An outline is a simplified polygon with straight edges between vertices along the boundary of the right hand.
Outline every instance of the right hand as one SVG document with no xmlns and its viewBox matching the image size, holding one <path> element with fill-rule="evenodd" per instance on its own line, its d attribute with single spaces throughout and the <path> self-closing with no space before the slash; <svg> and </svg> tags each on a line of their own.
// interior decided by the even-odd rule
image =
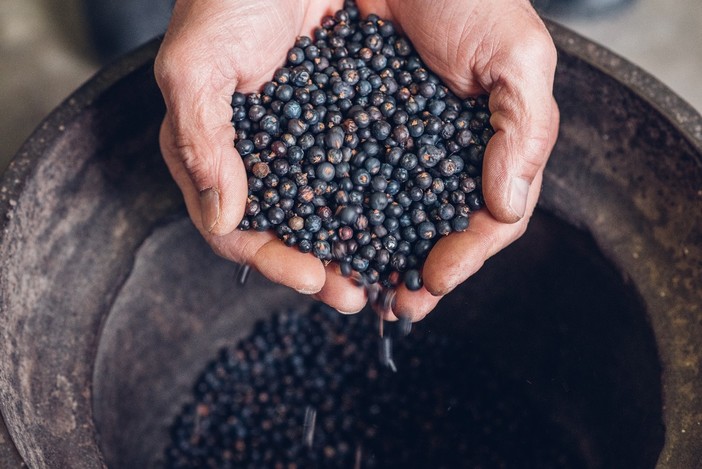
<svg viewBox="0 0 702 469">
<path fill-rule="evenodd" d="M 231 97 L 235 91 L 246 93 L 258 90 L 284 62 L 287 51 L 299 35 L 310 35 L 323 16 L 341 8 L 342 1 L 288 0 L 228 0 L 179 0 L 174 7 L 172 18 L 155 62 L 155 75 L 166 104 L 167 112 L 161 128 L 160 141 L 163 156 L 171 174 L 181 190 L 191 219 L 216 253 L 233 261 L 250 264 L 269 279 L 306 294 L 318 294 L 319 298 L 343 312 L 356 312 L 365 305 L 365 293 L 339 274 L 333 265 L 325 267 L 319 259 L 286 246 L 271 232 L 241 231 L 237 229 L 244 212 L 247 196 L 247 175 L 241 158 L 234 148 L 235 130 L 232 125 Z"/>
</svg>

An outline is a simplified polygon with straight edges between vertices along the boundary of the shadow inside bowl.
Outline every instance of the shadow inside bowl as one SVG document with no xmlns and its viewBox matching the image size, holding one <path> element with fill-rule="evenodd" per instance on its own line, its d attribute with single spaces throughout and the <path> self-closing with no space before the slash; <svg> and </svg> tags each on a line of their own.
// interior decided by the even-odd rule
<svg viewBox="0 0 702 469">
<path fill-rule="evenodd" d="M 488 396 L 493 399 L 516 395 L 527 408 L 499 417 L 508 421 L 527 411 L 535 417 L 530 431 L 542 445 L 555 444 L 550 435 L 559 434 L 558 442 L 568 448 L 537 448 L 535 453 L 567 451 L 577 455 L 581 468 L 654 467 L 663 444 L 660 369 L 654 338 L 642 303 L 635 290 L 601 255 L 590 237 L 545 212 L 538 212 L 527 234 L 444 300 L 432 314 L 418 325 L 436 334 L 448 334 L 465 344 L 465 364 L 483 364 L 504 383 L 502 388 L 488 389 L 494 383 L 477 381 L 469 397 Z M 96 361 L 93 388 L 93 407 L 102 451 L 110 469 L 158 466 L 169 438 L 169 425 L 188 399 L 196 379 L 222 346 L 231 346 L 250 332 L 255 322 L 290 307 L 307 310 L 310 300 L 253 274 L 244 288 L 236 285 L 237 266 L 215 256 L 185 218 L 157 229 L 138 250 L 133 270 L 116 299 L 103 328 Z M 505 459 L 520 461 L 515 454 L 504 454 Z M 456 374 L 476 371 L 458 367 Z M 505 444 L 504 451 L 513 451 L 514 445 Z M 474 404 L 488 407 L 492 402 L 478 402 Z"/>
</svg>

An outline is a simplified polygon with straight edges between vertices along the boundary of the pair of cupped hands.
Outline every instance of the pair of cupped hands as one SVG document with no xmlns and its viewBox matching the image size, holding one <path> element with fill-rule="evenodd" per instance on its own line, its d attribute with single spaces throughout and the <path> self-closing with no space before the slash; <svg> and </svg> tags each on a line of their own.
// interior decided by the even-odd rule
<svg viewBox="0 0 702 469">
<path fill-rule="evenodd" d="M 183 194 L 190 217 L 215 252 L 227 259 L 251 265 L 269 279 L 314 297 L 345 313 L 358 312 L 367 303 L 366 292 L 350 279 L 342 276 L 334 263 L 325 266 L 318 258 L 284 245 L 272 232 L 238 231 L 247 200 L 247 177 L 244 165 L 234 146 L 231 99 L 234 92 L 254 92 L 271 79 L 299 35 L 311 35 L 323 16 L 341 9 L 344 0 L 177 0 L 172 18 L 156 60 L 155 74 L 168 109 L 160 133 L 161 149 L 168 168 Z M 415 292 L 399 286 L 386 319 L 405 317 L 416 321 L 430 312 L 441 298 L 476 272 L 486 260 L 523 234 L 539 197 L 543 172 L 558 132 L 558 109 L 552 95 L 556 51 L 550 35 L 528 0 L 357 0 L 362 16 L 372 13 L 389 20 L 410 39 L 426 64 L 460 97 L 490 92 L 491 123 L 495 132 L 486 149 L 483 167 L 483 193 L 487 208 L 473 214 L 468 230 L 441 238 L 429 254 L 422 271 L 424 287 Z"/>
</svg>

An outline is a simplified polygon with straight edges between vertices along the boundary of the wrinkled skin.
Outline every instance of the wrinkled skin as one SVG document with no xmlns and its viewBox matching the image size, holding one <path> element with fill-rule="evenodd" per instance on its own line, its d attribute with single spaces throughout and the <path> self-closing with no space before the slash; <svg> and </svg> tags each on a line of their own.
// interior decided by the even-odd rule
<svg viewBox="0 0 702 469">
<path fill-rule="evenodd" d="M 155 63 L 155 73 L 168 109 L 161 129 L 160 144 L 167 166 L 183 193 L 189 216 L 216 253 L 232 261 L 249 263 L 269 279 L 315 297 L 344 313 L 358 312 L 366 303 L 366 293 L 340 274 L 335 264 L 325 266 L 318 258 L 285 246 L 273 233 L 236 230 L 243 215 L 247 194 L 247 179 L 243 163 L 233 145 L 231 96 L 236 90 L 245 93 L 255 91 L 284 63 L 286 54 L 298 35 L 310 35 L 323 16 L 342 8 L 343 0 L 179 0 Z M 474 0 L 357 0 L 363 16 L 372 13 L 391 20 L 410 38 L 423 60 L 460 97 L 490 92 L 491 123 L 496 132 L 486 148 L 483 171 L 483 192 L 487 207 L 472 216 L 469 230 L 442 238 L 430 253 L 423 268 L 424 287 L 413 293 L 400 286 L 387 319 L 403 316 L 417 321 L 430 312 L 441 298 L 478 270 L 488 258 L 523 235 L 539 196 L 544 168 L 557 136 L 558 110 L 552 95 L 556 58 L 555 48 L 547 30 L 527 0 L 496 0 L 489 2 Z"/>
</svg>

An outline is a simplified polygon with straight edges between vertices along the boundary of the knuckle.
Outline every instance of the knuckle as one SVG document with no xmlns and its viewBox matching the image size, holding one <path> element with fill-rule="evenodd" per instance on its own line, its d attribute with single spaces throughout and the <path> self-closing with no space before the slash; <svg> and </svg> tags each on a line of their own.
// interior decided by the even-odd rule
<svg viewBox="0 0 702 469">
<path fill-rule="evenodd" d="M 526 233 L 527 229 L 530 220 L 530 216 L 526 217 L 519 222 L 516 230 L 512 240 L 511 240 L 510 244 L 520 238 Z"/>
<path fill-rule="evenodd" d="M 182 46 L 177 43 L 162 44 L 155 59 L 154 66 L 154 73 L 157 83 L 162 90 L 179 90 L 191 88 L 195 84 L 202 80 L 198 71 L 198 67 L 194 67 L 192 57 L 193 53 L 187 45 Z"/>
<path fill-rule="evenodd" d="M 228 260 L 232 260 L 229 251 L 225 248 L 225 244 L 221 238 L 207 235 L 208 242 L 212 250 L 216 255 L 220 257 Z"/>
<path fill-rule="evenodd" d="M 177 131 L 174 137 L 174 148 L 183 166 L 193 181 L 198 191 L 201 191 L 209 187 L 208 183 L 211 170 L 211 165 L 208 159 L 203 156 L 202 152 L 198 151 L 198 147 L 192 139 L 183 133 Z"/>
<path fill-rule="evenodd" d="M 165 87 L 169 87 L 174 79 L 179 76 L 177 72 L 181 66 L 179 62 L 170 51 L 173 49 L 164 44 L 159 50 L 154 62 L 154 73 L 157 83 L 162 89 Z"/>
<path fill-rule="evenodd" d="M 523 164 L 527 166 L 529 173 L 535 175 L 538 170 L 543 166 L 544 166 L 548 157 L 550 148 L 550 134 L 548 129 L 537 128 L 524 142 L 522 157 Z"/>
<path fill-rule="evenodd" d="M 260 247 L 249 236 L 241 236 L 242 232 L 236 231 L 230 236 L 218 236 L 207 233 L 203 234 L 213 252 L 219 257 L 241 264 L 249 264 L 256 268 L 254 254 Z"/>
<path fill-rule="evenodd" d="M 550 66 L 555 65 L 557 53 L 556 48 L 547 31 L 539 29 L 535 29 L 530 32 L 523 35 L 518 43 L 511 49 L 512 57 L 516 60 L 523 62 L 527 61 L 533 63 Z"/>
</svg>

